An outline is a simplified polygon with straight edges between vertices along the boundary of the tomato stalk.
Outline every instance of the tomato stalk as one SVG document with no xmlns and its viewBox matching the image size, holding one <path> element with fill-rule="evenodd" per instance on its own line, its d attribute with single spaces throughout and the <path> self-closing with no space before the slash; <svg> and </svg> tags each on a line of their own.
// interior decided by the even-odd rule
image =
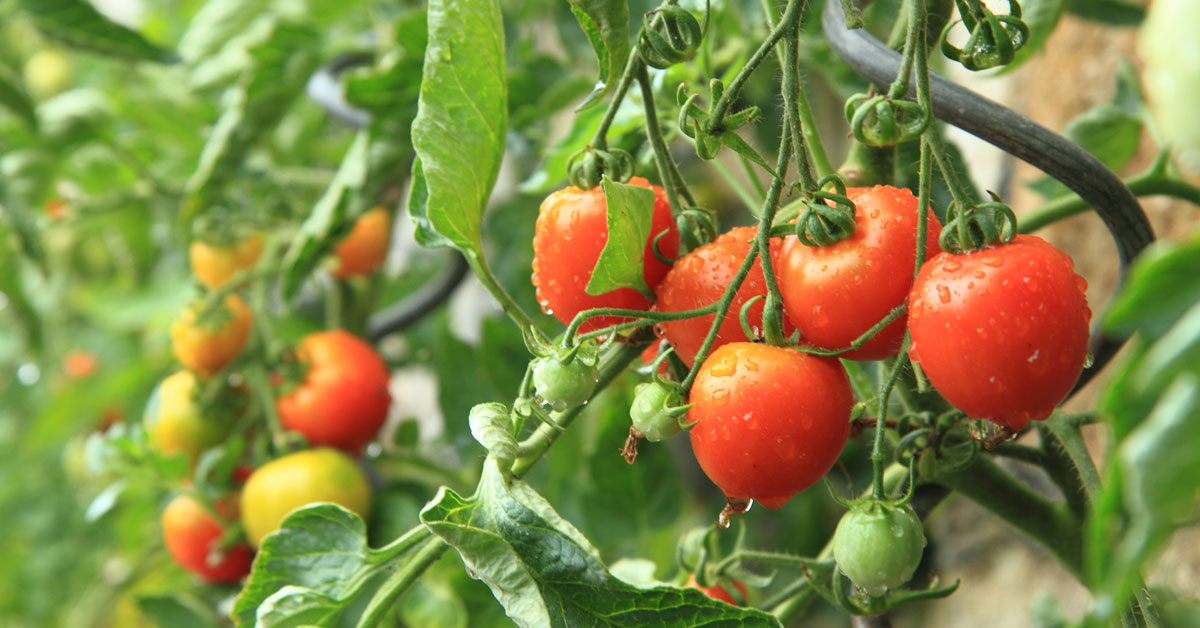
<svg viewBox="0 0 1200 628">
<path fill-rule="evenodd" d="M 695 206 L 695 201 L 667 147 L 657 115 L 653 90 L 647 69 L 644 63 L 637 63 L 636 68 L 636 75 L 642 95 L 645 114 L 644 121 L 647 137 L 651 144 L 660 178 L 674 214 L 678 215 L 682 208 L 679 198 L 681 197 L 691 206 Z"/>
</svg>

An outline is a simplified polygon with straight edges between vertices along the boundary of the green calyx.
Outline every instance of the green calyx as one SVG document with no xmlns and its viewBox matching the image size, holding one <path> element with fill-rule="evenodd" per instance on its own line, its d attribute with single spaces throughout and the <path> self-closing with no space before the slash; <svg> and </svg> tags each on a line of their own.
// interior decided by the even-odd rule
<svg viewBox="0 0 1200 628">
<path fill-rule="evenodd" d="M 845 117 L 850 126 L 853 137 L 860 143 L 875 147 L 890 146 L 918 139 L 932 121 L 932 113 L 918 103 L 883 94 L 872 95 L 861 93 L 853 96 L 847 100 L 844 110 Z"/>
<path fill-rule="evenodd" d="M 607 175 L 612 181 L 627 182 L 634 174 L 634 162 L 632 156 L 626 151 L 619 149 L 601 149 L 588 146 L 572 155 L 567 163 L 568 177 L 572 185 L 582 189 L 589 190 L 599 185 L 602 178 Z"/>
<path fill-rule="evenodd" d="M 997 16 L 978 0 L 955 0 L 963 23 L 970 33 L 967 41 L 961 49 L 948 42 L 947 36 L 954 24 L 948 24 L 941 36 L 941 50 L 946 57 L 960 63 L 969 70 L 977 71 L 1009 64 L 1029 39 L 1029 28 L 1021 18 L 1021 7 L 1017 0 L 1009 0 L 1009 15 Z"/>
<path fill-rule="evenodd" d="M 812 247 L 832 245 L 852 236 L 856 230 L 855 221 L 856 207 L 846 194 L 846 186 L 840 175 L 832 174 L 821 178 L 817 183 L 817 189 L 806 192 L 804 197 L 797 201 L 802 206 L 795 227 L 795 234 L 802 244 Z"/>
<path fill-rule="evenodd" d="M 947 210 L 947 220 L 939 237 L 939 245 L 942 250 L 957 254 L 968 253 L 1011 241 L 1018 231 L 1015 214 L 995 193 L 988 191 L 993 202 L 964 206 L 955 200 Z"/>
<path fill-rule="evenodd" d="M 639 51 L 643 61 L 649 66 L 660 69 L 664 69 L 687 60 L 693 56 L 701 43 L 706 29 L 690 12 L 678 5 L 677 0 L 669 0 L 664 5 L 644 15 L 642 28 L 639 34 Z"/>
</svg>

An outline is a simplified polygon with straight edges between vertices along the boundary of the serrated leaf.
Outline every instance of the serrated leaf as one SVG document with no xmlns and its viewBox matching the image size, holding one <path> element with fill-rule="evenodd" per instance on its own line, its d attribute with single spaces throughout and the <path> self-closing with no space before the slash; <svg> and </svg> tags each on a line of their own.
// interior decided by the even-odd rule
<svg viewBox="0 0 1200 628">
<path fill-rule="evenodd" d="M 344 606 L 360 591 L 376 567 L 372 562 L 367 544 L 365 524 L 357 515 L 335 504 L 319 504 L 296 510 L 285 518 L 280 530 L 267 536 L 262 542 L 250 576 L 235 603 L 232 614 L 238 627 L 254 627 L 258 613 L 270 613 L 273 625 L 286 625 L 284 610 L 290 609 L 305 617 L 314 612 L 325 612 L 335 605 Z M 269 599 L 272 603 L 265 611 L 259 610 Z M 284 599 L 295 596 L 295 600 Z"/>
<path fill-rule="evenodd" d="M 33 17 L 34 25 L 48 37 L 76 47 L 118 57 L 164 63 L 173 63 L 179 59 L 176 54 L 150 42 L 137 32 L 114 22 L 99 12 L 87 0 L 21 0 L 20 6 Z"/>
<path fill-rule="evenodd" d="M 187 220 L 209 203 L 216 188 L 236 172 L 254 146 L 274 128 L 303 89 L 318 61 L 317 52 L 320 41 L 320 33 L 307 24 L 280 20 L 274 23 L 270 36 L 247 51 L 253 63 L 240 79 L 238 87 L 231 92 L 228 105 L 219 118 L 203 148 L 197 168 L 187 183 L 188 198 L 180 218 Z"/>
<path fill-rule="evenodd" d="M 1047 41 L 1055 29 L 1068 4 L 1068 0 L 1022 0 L 1020 4 L 1022 11 L 1022 19 L 1029 28 L 1029 35 L 1027 41 L 1016 53 L 1013 60 L 1001 70 L 1001 73 L 1011 72 L 1043 49 Z"/>
<path fill-rule="evenodd" d="M 18 77 L 6 65 L 0 64 L 0 105 L 6 108 L 19 117 L 31 128 L 37 129 L 38 124 L 36 110 L 24 86 Z"/>
<path fill-rule="evenodd" d="M 418 111 L 412 127 L 413 144 L 420 161 L 420 176 L 414 171 L 414 195 L 423 200 L 414 219 L 426 225 L 465 253 L 469 251 L 477 255 L 481 251 L 480 224 L 485 206 L 497 177 L 503 152 L 507 121 L 507 100 L 505 76 L 504 33 L 499 3 L 495 0 L 433 0 L 428 7 L 428 37 Z M 438 239 L 418 237 L 420 244 L 438 243 Z M 423 183 L 424 192 L 416 190 L 417 183 Z"/>
<path fill-rule="evenodd" d="M 663 627 L 780 626 L 775 618 L 758 610 L 739 608 L 712 600 L 698 590 L 663 587 L 640 589 L 613 577 L 596 558 L 596 550 L 568 523 L 558 517 L 549 504 L 523 482 L 505 477 L 494 460 L 488 460 L 475 495 L 467 499 L 444 487 L 420 515 L 427 527 L 456 549 L 469 569 L 487 584 L 513 621 L 524 628 L 565 628 L 575 626 L 658 626 Z"/>
<path fill-rule="evenodd" d="M 597 104 L 612 86 L 618 81 L 624 70 L 630 52 L 629 31 L 629 10 L 627 0 L 569 0 L 573 13 L 595 51 L 599 67 L 599 78 L 593 90 L 576 110 L 582 110 Z"/>
<path fill-rule="evenodd" d="M 611 181 L 606 176 L 601 183 L 607 205 L 606 219 L 607 229 L 607 238 L 585 290 L 588 294 L 598 295 L 622 288 L 632 288 L 651 298 L 652 293 L 643 276 L 644 255 L 646 243 L 652 236 L 650 232 L 654 206 L 654 192 L 648 188 Z"/>
</svg>

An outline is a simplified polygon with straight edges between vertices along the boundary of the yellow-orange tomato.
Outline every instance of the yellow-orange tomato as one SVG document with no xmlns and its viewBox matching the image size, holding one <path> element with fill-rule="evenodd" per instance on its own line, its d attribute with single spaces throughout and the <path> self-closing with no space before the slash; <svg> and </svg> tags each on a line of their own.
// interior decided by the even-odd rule
<svg viewBox="0 0 1200 628">
<path fill-rule="evenodd" d="M 218 372 L 234 359 L 244 346 L 249 334 L 253 318 L 252 312 L 243 300 L 235 294 L 230 294 L 223 300 L 224 307 L 214 312 L 212 320 L 197 320 L 198 311 L 203 309 L 203 302 L 197 302 L 185 308 L 173 323 L 170 330 L 173 354 L 184 366 L 202 377 L 208 377 Z"/>
<path fill-rule="evenodd" d="M 172 500 L 161 516 L 165 545 L 176 563 L 211 583 L 235 583 L 250 572 L 254 550 L 243 542 L 216 552 L 214 545 L 221 539 L 228 521 L 236 518 L 236 502 L 219 502 L 215 505 L 221 516 L 215 516 L 189 495 L 181 495 Z"/>
<path fill-rule="evenodd" d="M 229 432 L 232 422 L 232 416 L 205 416 L 195 398 L 196 377 L 188 371 L 180 371 L 163 380 L 148 403 L 144 420 L 151 447 L 162 454 L 169 455 L 185 454 L 193 460 L 203 451 L 220 443 Z"/>
<path fill-rule="evenodd" d="M 63 371 L 70 379 L 84 379 L 96 373 L 99 367 L 99 359 L 95 354 L 84 350 L 73 350 L 64 355 L 63 366 Z"/>
<path fill-rule="evenodd" d="M 257 261 L 263 250 L 263 241 L 261 235 L 253 234 L 237 242 L 230 244 L 215 244 L 194 240 L 189 249 L 191 267 L 195 276 L 200 283 L 213 290 L 223 285 L 238 271 L 252 267 Z"/>
<path fill-rule="evenodd" d="M 389 213 L 383 208 L 377 207 L 360 216 L 356 221 L 350 233 L 336 245 L 334 252 L 339 264 L 332 272 L 335 276 L 341 278 L 365 275 L 374 271 L 382 264 L 387 255 L 390 238 L 391 219 Z"/>
<path fill-rule="evenodd" d="M 332 502 L 365 517 L 370 509 L 371 491 L 366 476 L 353 459 L 340 451 L 330 448 L 318 448 L 290 454 L 266 464 L 253 471 L 243 487 L 241 498 L 241 516 L 244 529 L 250 542 L 257 547 L 265 536 L 278 529 L 285 516 L 295 509 L 314 503 Z"/>
</svg>

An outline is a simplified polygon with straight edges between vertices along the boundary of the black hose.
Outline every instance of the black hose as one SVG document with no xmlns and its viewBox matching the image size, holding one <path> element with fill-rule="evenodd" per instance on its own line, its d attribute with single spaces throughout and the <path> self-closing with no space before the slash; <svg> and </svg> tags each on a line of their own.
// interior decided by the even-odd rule
<svg viewBox="0 0 1200 628">
<path fill-rule="evenodd" d="M 1133 194 L 1115 174 L 1097 158 L 1076 144 L 1012 110 L 958 85 L 937 74 L 931 74 L 931 98 L 935 116 L 1023 160 L 1063 183 L 1091 205 L 1104 222 L 1116 244 L 1120 258 L 1118 289 L 1124 280 L 1128 264 L 1155 239 L 1148 219 Z M 897 76 L 901 56 L 863 29 L 847 30 L 840 4 L 826 1 L 822 18 L 823 31 L 835 54 L 857 73 L 881 87 L 889 85 Z M 1084 369 L 1075 387 L 1076 391 L 1090 380 L 1114 355 L 1125 340 L 1104 334 L 1097 321 L 1093 325 L 1090 347 L 1093 362 L 1091 368 Z M 909 93 L 915 93 L 915 78 Z"/>
</svg>

